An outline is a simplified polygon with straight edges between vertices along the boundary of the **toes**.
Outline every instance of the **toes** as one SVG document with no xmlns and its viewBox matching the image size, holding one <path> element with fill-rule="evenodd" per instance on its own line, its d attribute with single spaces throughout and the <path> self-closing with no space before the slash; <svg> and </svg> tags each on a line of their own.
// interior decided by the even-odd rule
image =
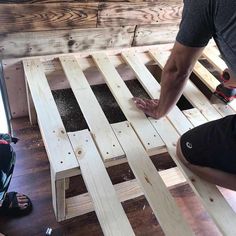
<svg viewBox="0 0 236 236">
<path fill-rule="evenodd" d="M 18 199 L 18 203 L 28 203 L 29 202 L 27 198 L 21 198 L 23 199 Z"/>
<path fill-rule="evenodd" d="M 27 208 L 28 207 L 28 203 L 18 203 L 18 204 L 21 210 L 22 209 L 23 210 Z"/>
<path fill-rule="evenodd" d="M 23 194 L 18 193 L 16 196 L 17 196 L 18 205 L 22 210 L 28 207 L 29 203 L 29 201 L 27 197 Z"/>
</svg>

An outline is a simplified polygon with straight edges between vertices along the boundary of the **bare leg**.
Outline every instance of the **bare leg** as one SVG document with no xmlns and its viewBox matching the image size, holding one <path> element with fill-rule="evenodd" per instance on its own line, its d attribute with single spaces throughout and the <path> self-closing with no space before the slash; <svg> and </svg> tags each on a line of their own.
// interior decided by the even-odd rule
<svg viewBox="0 0 236 236">
<path fill-rule="evenodd" d="M 203 179 L 207 181 L 222 187 L 230 189 L 236 191 L 236 175 L 221 171 L 221 170 L 214 169 L 212 168 L 195 165 L 192 164 L 186 160 L 182 152 L 180 144 L 180 140 L 179 139 L 177 146 L 177 151 L 176 149 L 177 156 L 182 163 L 194 173 Z"/>
</svg>

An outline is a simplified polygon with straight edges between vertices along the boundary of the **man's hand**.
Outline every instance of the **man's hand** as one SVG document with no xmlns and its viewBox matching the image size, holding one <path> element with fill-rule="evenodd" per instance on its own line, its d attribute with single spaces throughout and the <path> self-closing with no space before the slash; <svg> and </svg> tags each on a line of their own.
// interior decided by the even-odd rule
<svg viewBox="0 0 236 236">
<path fill-rule="evenodd" d="M 160 117 L 158 113 L 158 108 L 159 100 L 157 99 L 143 99 L 136 97 L 134 97 L 133 100 L 135 103 L 137 108 L 141 110 L 146 114 L 156 119 L 159 119 Z"/>
</svg>

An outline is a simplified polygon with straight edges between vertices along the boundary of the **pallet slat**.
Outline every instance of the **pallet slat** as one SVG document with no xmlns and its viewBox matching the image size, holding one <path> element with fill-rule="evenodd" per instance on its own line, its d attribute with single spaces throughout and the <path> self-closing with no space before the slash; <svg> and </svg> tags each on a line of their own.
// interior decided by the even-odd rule
<svg viewBox="0 0 236 236">
<path fill-rule="evenodd" d="M 200 111 L 209 121 L 217 119 L 222 117 L 211 104 L 208 100 L 197 88 L 190 80 L 188 80 L 184 89 L 183 93 L 184 95 L 192 105 L 200 110 Z M 153 57 L 160 67 L 163 69 L 167 60 L 169 56 L 168 53 L 163 53 L 158 50 L 151 50 L 150 52 Z"/>
<path fill-rule="evenodd" d="M 130 166 L 136 178 L 140 184 L 143 190 L 144 194 L 147 199 L 165 234 L 170 236 L 177 235 L 185 235 L 187 236 L 194 235 L 192 231 L 186 222 L 183 218 L 180 211 L 170 193 L 167 189 L 165 185 L 152 162 L 141 144 L 134 131 L 128 122 L 124 122 L 120 123 L 114 124 L 112 126 L 126 154 L 127 159 Z"/>
<path fill-rule="evenodd" d="M 152 123 L 164 141 L 167 147 L 169 153 L 177 165 L 182 171 L 188 182 L 213 219 L 216 224 L 219 228 L 223 235 L 231 236 L 236 235 L 236 214 L 226 201 L 216 186 L 208 182 L 203 180 L 194 174 L 188 169 L 177 159 L 176 154 L 176 144 L 179 137 L 178 133 L 165 117 L 159 120 L 150 119 Z"/>
<path fill-rule="evenodd" d="M 186 180 L 181 173 L 185 176 L 188 182 L 207 210 L 223 235 L 236 235 L 236 215 L 216 186 L 205 181 L 196 176 L 180 162 L 176 155 L 176 144 L 179 137 L 190 128 L 221 117 L 226 115 L 235 114 L 231 107 L 218 104 L 211 104 L 192 82 L 188 81 L 184 94 L 195 108 L 181 112 L 176 106 L 166 117 L 159 120 L 148 118 L 139 110 L 131 100 L 133 96 L 116 70 L 115 65 L 126 62 L 133 70 L 144 88 L 151 98 L 158 99 L 160 94 L 160 86 L 146 67 L 144 62 L 152 62 L 152 56 L 162 69 L 169 55 L 168 47 L 159 46 L 147 53 L 141 53 L 143 61 L 139 57 L 139 51 L 127 49 L 118 51 L 121 55 L 117 55 L 117 51 L 107 53 L 92 53 L 92 58 L 88 58 L 89 54 L 61 55 L 52 57 L 60 61 L 67 78 L 90 128 L 92 134 L 87 130 L 67 134 L 64 127 L 45 75 L 48 62 L 53 64 L 52 59 L 40 58 L 23 59 L 23 65 L 27 81 L 38 116 L 38 121 L 51 165 L 53 201 L 55 212 L 58 220 L 63 220 L 95 210 L 103 231 L 105 235 L 135 235 L 119 201 L 124 201 L 144 194 L 166 235 L 193 235 L 192 231 L 182 216 L 171 195 L 166 187 L 182 183 Z M 128 121 L 110 125 L 107 120 L 83 72 L 84 68 L 89 68 L 93 65 L 97 66 L 126 117 Z M 136 178 L 113 186 L 105 168 L 106 164 L 123 162 L 127 160 Z M 65 200 L 66 177 L 70 177 L 79 172 L 79 166 L 89 193 L 82 194 Z M 157 171 L 147 153 L 157 152 L 165 147 L 178 167 L 161 172 Z M 193 72 L 212 92 L 219 81 L 203 66 L 198 61 Z M 217 69 L 222 70 L 222 62 L 217 58 L 214 67 L 220 62 Z M 112 162 L 103 163 L 99 151 L 106 161 L 112 158 Z M 126 159 L 115 160 L 114 158 L 122 156 L 126 153 Z M 208 55 L 211 59 L 219 55 L 214 52 L 214 56 Z M 46 67 L 41 63 L 45 62 Z"/>
<path fill-rule="evenodd" d="M 76 196 L 66 199 L 67 208 L 68 216 L 67 214 L 67 219 L 69 219 L 76 216 L 86 214 L 95 210 L 90 196 L 89 193 L 85 193 L 78 196 Z M 141 188 L 136 179 L 132 179 L 132 180 L 127 181 L 114 185 L 114 187 L 117 193 L 120 202 L 123 202 L 132 199 L 136 198 L 143 195 L 143 192 Z M 177 186 L 185 183 L 186 181 L 183 175 L 176 166 L 173 168 L 161 171 L 159 173 L 167 188 L 173 188 Z"/>
<path fill-rule="evenodd" d="M 122 56 L 127 63 L 128 63 L 135 73 L 138 79 L 150 97 L 154 99 L 159 99 L 160 95 L 160 90 L 161 88 L 159 84 L 143 63 L 142 63 L 137 54 L 131 51 L 127 51 L 122 53 Z M 173 106 L 175 107 L 167 114 L 168 119 L 172 122 L 180 133 L 185 132 L 192 128 L 191 124 L 182 113 L 177 106 Z"/>
<path fill-rule="evenodd" d="M 146 150 L 151 150 L 158 149 L 163 147 L 163 143 L 156 131 L 154 130 L 149 121 L 146 117 L 141 111 L 137 109 L 133 101 L 132 100 L 133 96 L 120 76 L 106 54 L 102 53 L 92 54 L 92 56 L 99 69 L 103 75 L 106 82 L 112 93 L 119 105 L 127 119 L 132 125 L 138 135 L 144 146 Z"/>
<path fill-rule="evenodd" d="M 111 159 L 119 158 L 124 156 L 124 153 L 110 125 L 104 113 L 93 92 L 86 78 L 75 57 L 71 56 L 61 57 L 59 58 L 65 73 L 75 96 L 78 103 L 89 127 L 95 141 L 100 151 L 104 161 Z"/>
<path fill-rule="evenodd" d="M 217 68 L 220 72 L 221 73 L 227 68 L 228 68 L 226 64 L 219 56 L 219 51 L 211 46 L 207 46 L 204 50 L 203 52 L 203 56 L 206 57 L 209 62 Z"/>
<path fill-rule="evenodd" d="M 104 234 L 108 236 L 113 235 L 134 235 L 134 233 L 122 206 L 118 199 L 115 191 L 108 174 L 96 147 L 88 130 L 85 130 L 69 133 L 68 134 L 71 142 L 81 169 L 82 174 L 84 181 L 93 201 L 95 210 L 96 213 Z"/>
<path fill-rule="evenodd" d="M 205 118 L 197 108 L 191 108 L 193 109 L 184 110 L 183 112 L 184 114 L 189 120 L 193 125 L 194 126 L 198 126 L 207 122 L 206 118 Z"/>
<path fill-rule="evenodd" d="M 30 60 L 24 60 L 23 63 L 26 79 L 28 83 L 29 87 L 31 91 L 31 95 L 37 112 L 38 122 L 40 126 L 42 135 L 44 138 L 44 144 L 46 148 L 51 166 L 54 170 L 56 176 L 65 172 L 79 167 L 77 160 L 75 156 L 59 113 L 53 97 L 44 72 L 43 66 L 39 59 L 32 59 Z"/>
</svg>

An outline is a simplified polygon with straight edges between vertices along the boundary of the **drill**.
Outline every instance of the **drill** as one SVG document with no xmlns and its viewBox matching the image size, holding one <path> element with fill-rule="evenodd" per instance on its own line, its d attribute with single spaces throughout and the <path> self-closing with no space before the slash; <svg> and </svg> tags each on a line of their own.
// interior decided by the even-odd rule
<svg viewBox="0 0 236 236">
<path fill-rule="evenodd" d="M 231 102 L 235 97 L 236 99 L 236 87 L 229 86 L 227 87 L 223 84 L 228 81 L 229 81 L 231 77 L 230 76 L 230 72 L 229 74 L 228 70 L 225 70 L 222 74 L 221 80 L 222 78 L 223 83 L 219 84 L 216 88 L 216 91 L 214 93 L 217 97 L 227 104 L 227 103 Z"/>
</svg>

